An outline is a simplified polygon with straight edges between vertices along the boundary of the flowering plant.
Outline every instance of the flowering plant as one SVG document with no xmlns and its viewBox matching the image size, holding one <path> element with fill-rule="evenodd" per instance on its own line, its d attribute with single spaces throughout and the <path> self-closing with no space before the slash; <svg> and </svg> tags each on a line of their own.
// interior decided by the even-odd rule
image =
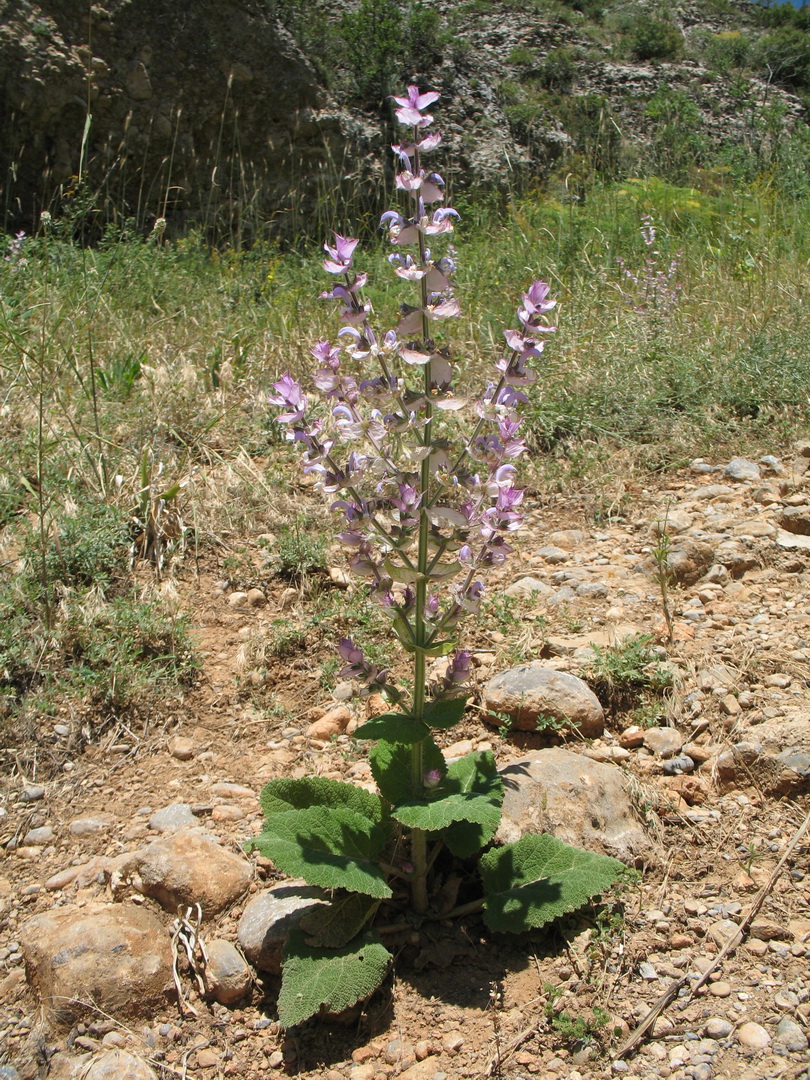
<svg viewBox="0 0 810 1080">
<path fill-rule="evenodd" d="M 423 161 L 441 142 L 428 109 L 440 95 L 410 86 L 405 96 L 395 98 L 397 119 L 409 131 L 393 149 L 400 166 L 395 185 L 408 199 L 407 211 L 389 210 L 381 219 L 395 251 L 388 257 L 396 276 L 413 287 L 412 303 L 403 303 L 396 328 L 378 334 L 364 290 L 368 275 L 354 267 L 358 240 L 335 234 L 322 265 L 334 282 L 321 296 L 336 303 L 342 323 L 335 343 L 320 340 L 310 351 L 318 366 L 311 380 L 327 408 L 312 408 L 308 390 L 287 373 L 278 378 L 271 399 L 289 439 L 301 447 L 304 467 L 344 519 L 339 538 L 349 550 L 351 568 L 390 618 L 393 634 L 412 659 L 412 689 L 405 691 L 349 638 L 340 641 L 341 675 L 385 696 L 394 708 L 357 728 L 355 738 L 371 741 L 370 760 L 379 795 L 342 782 L 314 778 L 273 780 L 262 792 L 265 830 L 252 844 L 284 870 L 335 893 L 329 915 L 304 920 L 287 942 L 279 1007 L 282 1023 L 296 1023 L 322 1008 L 336 1011 L 372 991 L 385 975 L 391 956 L 370 928 L 379 908 L 396 900 L 390 881 L 404 885 L 415 920 L 434 919 L 430 873 L 442 851 L 450 858 L 469 859 L 490 844 L 500 822 L 503 784 L 491 752 L 471 753 L 448 764 L 432 735 L 459 722 L 466 706 L 472 654 L 458 646 L 461 617 L 480 611 L 485 570 L 503 563 L 512 549 L 508 538 L 520 526 L 523 493 L 516 485 L 516 461 L 525 451 L 518 408 L 538 374 L 531 365 L 542 358 L 555 305 L 546 282 L 534 281 L 524 293 L 492 378 L 477 398 L 459 392 L 451 350 L 436 341 L 438 326 L 461 313 L 451 285 L 455 267 L 454 248 L 435 249 L 452 235 L 457 212 L 443 204 L 444 180 Z M 616 861 L 565 847 L 551 837 L 526 836 L 516 844 L 487 851 L 479 863 L 486 897 L 474 903 L 493 930 L 520 930 L 540 926 L 604 888 L 616 875 Z M 430 678 L 428 660 L 448 657 L 444 671 Z M 474 417 L 470 432 L 460 434 L 458 419 L 465 411 Z"/>
</svg>

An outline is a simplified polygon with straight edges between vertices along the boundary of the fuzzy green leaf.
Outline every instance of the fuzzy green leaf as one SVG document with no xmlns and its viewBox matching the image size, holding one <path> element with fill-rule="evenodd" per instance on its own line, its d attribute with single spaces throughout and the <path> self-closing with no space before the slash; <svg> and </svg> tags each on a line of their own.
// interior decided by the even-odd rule
<svg viewBox="0 0 810 1080">
<path fill-rule="evenodd" d="M 376 857 L 390 836 L 386 824 L 374 823 L 364 816 L 344 807 L 313 806 L 274 814 L 268 818 L 264 833 L 247 845 L 249 850 L 256 849 L 287 874 L 304 878 L 309 884 L 331 889 L 342 888 L 378 898 L 390 897 L 391 893 Z"/>
<path fill-rule="evenodd" d="M 484 918 L 488 927 L 494 931 L 518 933 L 541 927 L 565 914 L 581 907 L 594 896 L 603 892 L 618 878 L 625 868 L 618 860 L 569 846 L 550 835 L 527 835 L 513 844 L 493 849 L 482 856 L 479 865 L 485 893 Z"/>
<path fill-rule="evenodd" d="M 412 584 L 420 580 L 421 576 L 417 570 L 407 567 L 395 562 L 389 557 L 384 562 L 384 569 L 387 575 L 394 581 L 403 584 Z"/>
<path fill-rule="evenodd" d="M 299 925 L 306 935 L 306 945 L 319 948 L 341 948 L 354 938 L 373 916 L 379 905 L 379 900 L 362 894 L 353 892 L 337 896 L 327 908 L 319 904 L 316 909 L 305 914 Z"/>
<path fill-rule="evenodd" d="M 278 813 L 318 806 L 335 808 L 342 807 L 353 811 L 374 822 L 381 821 L 385 813 L 381 799 L 374 793 L 345 782 L 322 778 L 313 777 L 301 779 L 283 778 L 270 781 L 261 792 L 261 805 L 267 819 Z"/>
<path fill-rule="evenodd" d="M 392 815 L 404 825 L 435 832 L 447 828 L 455 822 L 462 821 L 478 824 L 491 837 L 499 825 L 503 795 L 503 783 L 497 771 L 493 755 L 488 752 L 468 754 L 449 766 L 446 777 L 435 789 L 425 792 L 422 798 L 401 800 L 392 811 Z"/>
<path fill-rule="evenodd" d="M 429 729 L 426 724 L 412 716 L 404 714 L 389 713 L 372 718 L 356 729 L 353 737 L 360 739 L 383 739 L 391 743 L 397 743 L 410 745 L 420 742 L 429 735 Z"/>
<path fill-rule="evenodd" d="M 423 650 L 425 657 L 439 657 L 448 655 L 456 649 L 457 642 L 449 639 L 436 642 Z"/>
<path fill-rule="evenodd" d="M 284 1028 L 301 1023 L 322 1010 L 334 1013 L 339 1013 L 372 994 L 380 985 L 385 977 L 392 958 L 381 942 L 367 933 L 361 942 L 353 942 L 336 950 L 308 946 L 301 930 L 293 930 L 287 939 L 278 1004 L 279 1019 Z"/>
<path fill-rule="evenodd" d="M 383 797 L 391 803 L 397 803 L 411 797 L 411 771 L 412 749 L 410 745 L 389 742 L 381 740 L 368 752 L 373 776 Z M 446 769 L 446 762 L 440 750 L 432 738 L 428 737 L 422 742 L 423 767 L 424 771 L 437 770 L 444 776 Z"/>
<path fill-rule="evenodd" d="M 431 572 L 426 575 L 428 581 L 435 582 L 446 581 L 456 576 L 462 569 L 461 563 L 456 560 L 450 563 L 438 563 Z"/>
<path fill-rule="evenodd" d="M 426 724 L 433 728 L 446 729 L 452 727 L 460 721 L 464 714 L 468 700 L 466 696 L 448 698 L 442 698 L 429 703 L 425 708 L 424 719 Z"/>
</svg>

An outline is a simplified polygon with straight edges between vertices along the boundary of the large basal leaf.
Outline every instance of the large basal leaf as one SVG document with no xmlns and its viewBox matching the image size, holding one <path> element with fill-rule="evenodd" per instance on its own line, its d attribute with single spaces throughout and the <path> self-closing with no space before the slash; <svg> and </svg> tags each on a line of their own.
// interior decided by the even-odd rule
<svg viewBox="0 0 810 1080">
<path fill-rule="evenodd" d="M 306 945 L 321 948 L 341 948 L 353 939 L 370 920 L 378 908 L 380 900 L 358 893 L 349 893 L 336 896 L 328 906 L 321 905 L 305 914 L 299 925 L 306 935 Z"/>
<path fill-rule="evenodd" d="M 411 796 L 411 770 L 412 746 L 380 740 L 368 753 L 373 776 L 383 797 L 391 803 L 397 803 Z M 443 777 L 446 770 L 446 762 L 440 750 L 432 738 L 428 737 L 422 743 L 423 771 L 438 770 Z"/>
<path fill-rule="evenodd" d="M 396 743 L 412 745 L 425 739 L 430 733 L 426 724 L 412 716 L 405 714 L 388 713 L 372 718 L 356 729 L 354 733 L 354 738 L 365 739 L 382 739 L 390 743 Z"/>
<path fill-rule="evenodd" d="M 372 822 L 380 822 L 385 815 L 385 809 L 379 797 L 375 793 L 346 782 L 322 778 L 312 777 L 303 779 L 282 778 L 271 781 L 263 788 L 260 799 L 263 811 L 268 820 L 274 814 L 317 806 L 348 809 L 365 817 Z"/>
<path fill-rule="evenodd" d="M 493 849 L 482 856 L 479 865 L 485 893 L 484 919 L 490 930 L 517 933 L 541 927 L 567 913 L 577 909 L 611 886 L 625 869 L 622 863 L 615 859 L 569 846 L 549 834 L 525 836 L 513 844 Z"/>
<path fill-rule="evenodd" d="M 341 888 L 379 898 L 386 898 L 392 895 L 376 857 L 387 842 L 390 832 L 386 824 L 375 824 L 366 817 L 344 807 L 313 806 L 274 814 L 268 819 L 264 832 L 256 839 L 249 842 L 248 850 L 257 849 L 280 869 L 291 876 L 304 878 L 309 884 L 331 889 Z"/>
<path fill-rule="evenodd" d="M 487 752 L 467 754 L 449 766 L 446 777 L 435 789 L 428 791 L 419 799 L 404 799 L 391 810 L 394 818 L 406 826 L 432 831 L 442 830 L 459 821 L 471 822 L 481 826 L 490 838 L 499 825 L 503 795 L 503 782 L 497 771 L 493 754 Z"/>
<path fill-rule="evenodd" d="M 367 997 L 380 986 L 387 973 L 392 957 L 379 940 L 367 933 L 360 942 L 353 942 L 336 950 L 307 946 L 302 931 L 294 930 L 287 939 L 278 1004 L 279 1020 L 285 1028 L 302 1022 L 324 1009 L 337 1014 Z"/>
<path fill-rule="evenodd" d="M 460 721 L 464 714 L 468 700 L 466 696 L 460 697 L 444 698 L 431 702 L 426 706 L 424 716 L 425 723 L 433 728 L 442 729 L 447 729 L 454 726 Z"/>
</svg>

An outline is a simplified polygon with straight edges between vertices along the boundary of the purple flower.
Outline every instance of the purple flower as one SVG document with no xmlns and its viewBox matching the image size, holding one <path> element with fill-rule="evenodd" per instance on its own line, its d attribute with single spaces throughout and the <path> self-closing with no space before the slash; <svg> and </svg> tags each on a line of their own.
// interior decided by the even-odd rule
<svg viewBox="0 0 810 1080">
<path fill-rule="evenodd" d="M 550 289 L 549 285 L 542 281 L 538 280 L 533 282 L 528 291 L 522 295 L 522 304 L 518 311 L 518 318 L 525 326 L 538 327 L 542 318 L 556 306 L 556 301 L 551 301 L 547 299 Z"/>
<path fill-rule="evenodd" d="M 428 769 L 423 776 L 423 783 L 426 788 L 431 789 L 436 788 L 441 781 L 442 775 L 439 769 Z"/>
<path fill-rule="evenodd" d="M 434 118 L 428 114 L 423 116 L 421 111 L 439 99 L 440 95 L 435 92 L 420 93 L 419 88 L 415 85 L 409 85 L 407 89 L 407 96 L 403 97 L 393 96 L 393 100 L 401 107 L 395 111 L 396 118 L 403 124 L 416 127 L 428 127 Z"/>
<path fill-rule="evenodd" d="M 470 652 L 466 650 L 457 650 L 453 656 L 447 668 L 443 679 L 445 686 L 449 688 L 460 685 L 468 681 L 471 674 L 472 664 L 472 657 Z"/>
<path fill-rule="evenodd" d="M 324 249 L 330 257 L 322 263 L 323 267 L 328 273 L 339 274 L 346 273 L 352 266 L 353 253 L 360 240 L 344 237 L 334 232 L 335 242 L 334 247 L 325 244 Z"/>
<path fill-rule="evenodd" d="M 307 403 L 307 399 L 299 382 L 293 378 L 289 373 L 285 373 L 273 386 L 278 393 L 274 396 L 267 397 L 269 404 L 286 407 L 290 410 L 277 416 L 277 421 L 281 423 L 297 422 L 301 420 L 305 414 Z"/>
</svg>

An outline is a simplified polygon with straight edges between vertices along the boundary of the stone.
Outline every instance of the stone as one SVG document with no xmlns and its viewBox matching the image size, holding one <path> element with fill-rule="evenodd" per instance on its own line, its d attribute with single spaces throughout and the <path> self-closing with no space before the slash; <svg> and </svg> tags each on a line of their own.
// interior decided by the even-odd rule
<svg viewBox="0 0 810 1080">
<path fill-rule="evenodd" d="M 649 845 L 643 828 L 636 818 L 621 769 L 612 764 L 597 762 L 563 748 L 538 749 L 500 769 L 505 791 L 501 822 L 496 837 L 497 843 L 510 843 L 527 834 L 549 832 L 565 843 L 608 854 L 629 864 L 648 853 Z"/>
<path fill-rule="evenodd" d="M 611 647 L 628 637 L 634 637 L 644 632 L 642 627 L 627 623 L 620 623 L 606 630 L 595 628 L 589 631 L 577 634 L 561 635 L 551 635 L 543 640 L 544 655 L 561 656 L 579 655 L 594 657 L 593 649 L 597 647 L 603 649 Z"/>
<path fill-rule="evenodd" d="M 345 568 L 337 567 L 329 567 L 328 574 L 331 582 L 338 587 L 343 588 L 348 588 L 352 583 L 352 575 Z"/>
<path fill-rule="evenodd" d="M 200 904 L 204 920 L 215 916 L 229 907 L 247 891 L 253 876 L 253 866 L 245 859 L 226 849 L 210 838 L 186 829 L 156 841 L 129 858 L 124 873 L 138 891 L 157 900 L 164 909 L 174 914 L 181 908 Z"/>
<path fill-rule="evenodd" d="M 44 798 L 46 790 L 43 785 L 38 785 L 28 784 L 23 789 L 21 797 L 24 802 L 33 802 L 38 801 Z"/>
<path fill-rule="evenodd" d="M 198 824 L 190 804 L 184 803 L 173 803 L 153 813 L 149 819 L 149 828 L 156 832 L 166 833 L 186 828 Z"/>
<path fill-rule="evenodd" d="M 707 937 L 721 948 L 733 937 L 737 934 L 739 929 L 738 924 L 732 920 L 727 918 L 722 918 L 710 924 L 707 930 Z"/>
<path fill-rule="evenodd" d="M 252 608 L 257 609 L 265 607 L 268 601 L 266 596 L 262 590 L 258 588 L 252 588 L 248 590 L 246 595 L 247 603 Z"/>
<path fill-rule="evenodd" d="M 167 1005 L 167 991 L 172 986 L 172 962 L 169 938 L 159 920 L 145 908 L 130 904 L 116 904 L 111 906 L 92 905 L 84 908 L 63 907 L 31 917 L 21 928 L 20 939 L 28 981 L 36 992 L 46 1012 L 58 1024 L 70 1025 L 87 1011 L 96 1019 L 98 1008 L 121 1019 L 148 1018 Z"/>
<path fill-rule="evenodd" d="M 777 545 L 786 550 L 806 550 L 810 551 L 810 536 L 794 534 L 783 529 L 778 529 L 776 537 L 776 541 Z"/>
<path fill-rule="evenodd" d="M 235 609 L 242 609 L 248 607 L 248 596 L 246 592 L 242 591 L 234 591 L 227 598 L 227 602 L 229 606 Z"/>
<path fill-rule="evenodd" d="M 729 997 L 732 992 L 732 988 L 730 984 L 722 979 L 709 984 L 708 990 L 711 995 L 720 998 Z"/>
<path fill-rule="evenodd" d="M 746 1022 L 737 1029 L 736 1038 L 740 1045 L 749 1050 L 761 1050 L 766 1048 L 771 1042 L 771 1038 L 766 1029 L 756 1022 Z"/>
<path fill-rule="evenodd" d="M 680 754 L 664 761 L 662 768 L 665 775 L 670 776 L 677 776 L 694 772 L 696 765 L 695 761 L 689 756 L 685 754 Z"/>
<path fill-rule="evenodd" d="M 546 544 L 552 547 L 556 547 L 570 552 L 583 543 L 585 539 L 585 534 L 580 530 L 572 529 L 554 531 L 546 537 Z"/>
<path fill-rule="evenodd" d="M 599 737 L 604 731 L 604 715 L 601 704 L 589 687 L 578 677 L 549 668 L 538 660 L 516 667 L 493 677 L 485 686 L 483 700 L 485 722 L 496 727 L 503 726 L 505 716 L 515 730 L 535 731 L 547 716 L 559 722 L 565 730 L 574 730 L 585 739 Z"/>
<path fill-rule="evenodd" d="M 216 938 L 206 942 L 207 962 L 205 966 L 204 979 L 207 993 L 222 1005 L 232 1006 L 244 999 L 249 992 L 252 984 L 251 972 L 242 955 L 232 942 Z"/>
<path fill-rule="evenodd" d="M 156 1074 L 146 1062 L 123 1049 L 111 1049 L 96 1055 L 89 1055 L 89 1061 L 83 1063 L 73 1074 L 76 1080 L 156 1080 Z"/>
<path fill-rule="evenodd" d="M 786 507 L 782 512 L 780 522 L 782 529 L 793 534 L 806 535 L 810 535 L 810 505 Z"/>
<path fill-rule="evenodd" d="M 276 975 L 280 975 L 282 949 L 290 931 L 296 927 L 305 914 L 328 902 L 328 895 L 324 890 L 306 885 L 302 880 L 270 888 L 252 898 L 245 908 L 238 925 L 237 938 L 239 945 L 248 961 L 260 971 Z"/>
<path fill-rule="evenodd" d="M 504 590 L 505 594 L 511 597 L 522 598 L 528 599 L 552 595 L 555 590 L 544 582 L 534 577 L 527 576 L 519 579 L 511 584 Z"/>
<path fill-rule="evenodd" d="M 722 474 L 727 478 L 737 482 L 758 482 L 761 478 L 761 470 L 757 464 L 744 457 L 734 457 L 729 461 Z"/>
<path fill-rule="evenodd" d="M 785 1016 L 777 1025 L 773 1042 L 773 1050 L 777 1053 L 796 1053 L 806 1051 L 808 1047 L 808 1038 L 803 1029 L 794 1021 Z"/>
<path fill-rule="evenodd" d="M 661 535 L 665 533 L 670 536 L 682 533 L 689 529 L 693 523 L 693 517 L 685 511 L 672 508 L 652 521 L 651 529 L 654 535 Z"/>
<path fill-rule="evenodd" d="M 677 729 L 670 727 L 654 727 L 646 729 L 643 738 L 643 745 L 655 755 L 664 759 L 673 757 L 681 751 L 684 743 L 684 737 Z"/>
<path fill-rule="evenodd" d="M 28 847 L 41 847 L 50 843 L 57 837 L 54 828 L 49 825 L 44 825 L 28 830 L 24 835 L 21 842 L 21 846 Z"/>
<path fill-rule="evenodd" d="M 666 565 L 675 583 L 686 586 L 692 585 L 702 578 L 712 565 L 714 561 L 714 552 L 711 546 L 704 542 L 679 539 L 672 546 L 667 556 Z"/>
<path fill-rule="evenodd" d="M 538 550 L 535 555 L 552 565 L 558 565 L 567 561 L 570 559 L 570 553 L 559 547 L 552 545 L 546 545 Z"/>
<path fill-rule="evenodd" d="M 69 831 L 71 835 L 80 837 L 92 835 L 107 831 L 114 825 L 115 819 L 110 815 L 101 814 L 97 815 L 77 818 L 72 821 L 69 826 Z"/>
<path fill-rule="evenodd" d="M 627 749 L 635 749 L 643 745 L 646 730 L 636 725 L 632 725 L 621 732 L 619 736 L 619 745 Z"/>
<path fill-rule="evenodd" d="M 352 714 L 349 708 L 343 704 L 329 710 L 320 718 L 308 726 L 306 733 L 308 738 L 326 741 L 344 732 L 352 719 Z"/>
<path fill-rule="evenodd" d="M 190 761 L 195 755 L 196 749 L 194 740 L 188 737 L 177 735 L 169 741 L 169 752 L 172 757 L 180 761 Z"/>
<path fill-rule="evenodd" d="M 724 1018 L 718 1017 L 712 1017 L 707 1020 L 704 1030 L 706 1036 L 712 1039 L 719 1040 L 730 1037 L 734 1029 L 732 1024 Z"/>
<path fill-rule="evenodd" d="M 692 500 L 707 501 L 712 501 L 716 499 L 728 499 L 736 496 L 735 489 L 727 485 L 715 484 L 709 484 L 696 488 L 691 494 Z"/>
</svg>

